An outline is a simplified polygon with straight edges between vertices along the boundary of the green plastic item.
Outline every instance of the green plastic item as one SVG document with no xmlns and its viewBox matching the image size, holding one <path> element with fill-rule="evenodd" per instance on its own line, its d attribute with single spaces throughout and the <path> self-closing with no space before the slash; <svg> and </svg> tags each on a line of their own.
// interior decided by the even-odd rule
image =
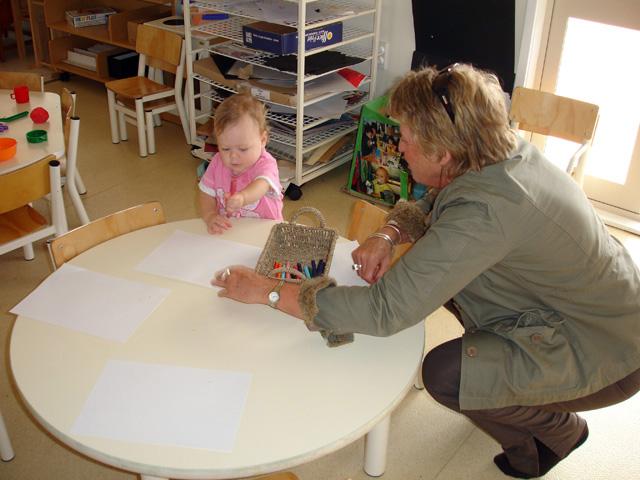
<svg viewBox="0 0 640 480">
<path fill-rule="evenodd" d="M 9 117 L 0 118 L 0 122 L 10 122 L 17 119 L 22 118 L 28 115 L 29 113 L 28 111 L 24 111 L 17 114 L 15 114 Z"/>
<path fill-rule="evenodd" d="M 47 131 L 43 130 L 33 130 L 26 133 L 26 137 L 28 142 L 31 143 L 39 143 L 46 142 L 47 140 Z"/>
</svg>

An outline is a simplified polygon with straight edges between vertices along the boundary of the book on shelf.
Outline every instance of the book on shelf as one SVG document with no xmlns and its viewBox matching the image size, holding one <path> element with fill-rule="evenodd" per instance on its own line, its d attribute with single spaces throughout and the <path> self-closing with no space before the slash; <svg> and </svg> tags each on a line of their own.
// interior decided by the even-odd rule
<svg viewBox="0 0 640 480">
<path fill-rule="evenodd" d="M 100 25 L 107 24 L 109 16 L 118 12 L 111 7 L 94 7 L 92 8 L 86 8 L 66 11 L 65 16 L 68 24 L 76 28 L 81 27 Z"/>
</svg>

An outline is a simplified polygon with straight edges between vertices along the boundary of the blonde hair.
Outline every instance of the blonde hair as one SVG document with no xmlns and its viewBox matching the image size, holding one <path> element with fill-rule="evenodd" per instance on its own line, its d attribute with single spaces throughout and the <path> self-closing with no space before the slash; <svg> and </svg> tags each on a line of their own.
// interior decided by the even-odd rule
<svg viewBox="0 0 640 480">
<path fill-rule="evenodd" d="M 377 177 L 379 173 L 383 173 L 385 178 L 385 183 L 387 182 L 389 178 L 389 174 L 387 169 L 384 167 L 380 166 L 375 170 L 375 174 Z"/>
<path fill-rule="evenodd" d="M 400 122 L 406 124 L 414 134 L 415 140 L 425 155 L 441 157 L 448 150 L 454 159 L 445 169 L 444 173 L 452 179 L 470 170 L 479 171 L 482 167 L 504 161 L 516 144 L 516 135 L 510 128 L 504 94 L 495 75 L 464 64 L 458 64 L 450 69 L 447 89 L 454 120 L 450 118 L 440 99 L 433 91 L 432 85 L 439 72 L 433 66 L 410 72 L 391 89 L 388 112 Z"/>
<path fill-rule="evenodd" d="M 268 126 L 266 118 L 266 109 L 263 103 L 248 93 L 242 93 L 233 95 L 227 98 L 216 108 L 214 122 L 213 131 L 217 137 L 228 127 L 236 123 L 245 115 L 255 121 L 261 134 L 268 131 Z"/>
</svg>

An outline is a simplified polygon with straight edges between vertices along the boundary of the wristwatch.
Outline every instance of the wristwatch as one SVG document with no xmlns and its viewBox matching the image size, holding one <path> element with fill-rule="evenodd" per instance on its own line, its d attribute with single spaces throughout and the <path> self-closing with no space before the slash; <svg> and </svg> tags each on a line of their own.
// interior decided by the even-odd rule
<svg viewBox="0 0 640 480">
<path fill-rule="evenodd" d="M 277 309 L 277 305 L 280 299 L 280 291 L 286 280 L 282 279 L 274 288 L 268 295 L 268 303 L 270 307 L 275 308 Z"/>
</svg>

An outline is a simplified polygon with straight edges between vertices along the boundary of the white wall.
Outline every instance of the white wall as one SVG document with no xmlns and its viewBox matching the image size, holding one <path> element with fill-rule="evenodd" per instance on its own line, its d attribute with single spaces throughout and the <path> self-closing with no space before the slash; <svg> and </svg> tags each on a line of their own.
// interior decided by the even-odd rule
<svg viewBox="0 0 640 480">
<path fill-rule="evenodd" d="M 413 26 L 412 5 L 411 0 L 382 0 L 382 5 L 380 35 L 380 42 L 388 44 L 387 64 L 386 68 L 379 67 L 375 96 L 382 95 L 397 80 L 410 69 L 412 54 L 415 48 L 415 39 Z M 536 1 L 534 0 L 515 0 L 515 6 L 515 65 L 518 66 L 520 57 L 520 47 L 523 43 L 522 38 L 523 31 L 528 31 L 525 27 L 525 15 L 527 3 Z M 529 43 L 525 40 L 524 45 L 528 47 Z"/>
</svg>

